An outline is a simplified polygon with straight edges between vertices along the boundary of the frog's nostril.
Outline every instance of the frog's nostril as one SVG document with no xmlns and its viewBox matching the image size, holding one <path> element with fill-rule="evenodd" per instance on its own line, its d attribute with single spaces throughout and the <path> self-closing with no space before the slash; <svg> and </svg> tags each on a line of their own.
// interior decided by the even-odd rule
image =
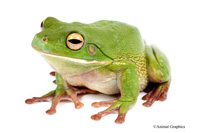
<svg viewBox="0 0 200 133">
<path fill-rule="evenodd" d="M 47 42 L 48 40 L 47 34 L 46 36 L 42 38 L 43 42 Z"/>
</svg>

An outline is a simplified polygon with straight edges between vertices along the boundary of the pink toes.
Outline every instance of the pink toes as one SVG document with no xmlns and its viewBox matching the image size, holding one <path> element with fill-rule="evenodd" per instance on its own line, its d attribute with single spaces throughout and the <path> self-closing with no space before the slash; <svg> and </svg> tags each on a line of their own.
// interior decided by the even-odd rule
<svg viewBox="0 0 200 133">
<path fill-rule="evenodd" d="M 142 104 L 146 107 L 149 107 L 153 105 L 154 102 L 159 100 L 160 101 L 165 101 L 167 99 L 167 95 L 170 83 L 170 81 L 166 81 L 168 82 L 163 83 L 153 86 L 149 92 L 148 91 L 146 95 L 142 97 L 142 100 L 146 100 L 146 102 Z"/>
</svg>

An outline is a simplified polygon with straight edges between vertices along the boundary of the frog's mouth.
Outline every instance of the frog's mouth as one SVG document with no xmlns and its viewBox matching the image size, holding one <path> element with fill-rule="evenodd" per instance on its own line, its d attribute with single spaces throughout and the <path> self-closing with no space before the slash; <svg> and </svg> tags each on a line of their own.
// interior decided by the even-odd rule
<svg viewBox="0 0 200 133">
<path fill-rule="evenodd" d="M 42 52 L 39 52 L 40 54 L 49 64 L 55 71 L 61 74 L 67 74 L 68 76 L 73 75 L 77 75 L 94 70 L 107 65 L 111 63 L 111 60 L 100 61 L 92 60 L 87 60 L 74 58 L 58 55 L 51 54 Z"/>
<path fill-rule="evenodd" d="M 50 57 L 59 59 L 64 60 L 67 62 L 73 62 L 79 64 L 84 64 L 82 65 L 86 64 L 84 65 L 95 64 L 108 64 L 111 62 L 107 60 L 105 61 L 101 61 L 91 60 L 87 60 L 75 58 L 69 57 L 58 55 L 51 54 L 42 52 L 38 52 L 42 55 L 45 56 L 49 56 Z"/>
</svg>

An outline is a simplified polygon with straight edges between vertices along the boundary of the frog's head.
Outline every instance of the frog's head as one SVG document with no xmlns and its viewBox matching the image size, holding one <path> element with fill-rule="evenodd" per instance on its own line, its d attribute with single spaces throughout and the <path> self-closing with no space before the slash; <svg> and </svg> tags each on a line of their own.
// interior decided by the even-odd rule
<svg viewBox="0 0 200 133">
<path fill-rule="evenodd" d="M 96 34 L 90 30 L 91 29 L 87 27 L 87 24 L 77 23 L 79 22 L 69 23 L 65 23 L 51 17 L 49 17 L 46 19 L 41 23 L 41 27 L 42 31 L 35 35 L 35 36 L 32 42 L 32 47 L 38 51 L 45 59 L 57 72 L 70 75 L 74 75 L 79 74 L 93 70 L 100 67 L 105 66 L 111 63 L 112 59 L 103 53 L 101 49 L 94 43 L 91 43 L 90 37 L 89 39 L 90 34 Z"/>
</svg>

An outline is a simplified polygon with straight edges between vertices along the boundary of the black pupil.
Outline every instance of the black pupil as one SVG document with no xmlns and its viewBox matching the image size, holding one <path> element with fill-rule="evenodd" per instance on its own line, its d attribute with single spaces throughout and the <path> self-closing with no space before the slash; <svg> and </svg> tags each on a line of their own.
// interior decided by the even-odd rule
<svg viewBox="0 0 200 133">
<path fill-rule="evenodd" d="M 77 39 L 71 39 L 67 41 L 71 42 L 69 43 L 78 44 L 80 43 L 83 42 Z"/>
<path fill-rule="evenodd" d="M 43 22 L 41 22 L 41 28 L 43 28 Z"/>
</svg>

